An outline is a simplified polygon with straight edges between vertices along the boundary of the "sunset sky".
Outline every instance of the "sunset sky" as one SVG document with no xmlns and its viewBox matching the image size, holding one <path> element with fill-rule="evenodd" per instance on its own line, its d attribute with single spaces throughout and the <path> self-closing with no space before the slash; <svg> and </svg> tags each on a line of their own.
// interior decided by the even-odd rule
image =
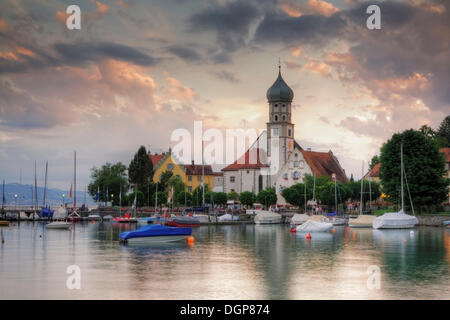
<svg viewBox="0 0 450 320">
<path fill-rule="evenodd" d="M 73 150 L 78 152 L 78 184 L 80 190 L 89 182 L 90 168 L 104 163 L 121 161 L 127 165 L 141 144 L 155 152 L 169 149 L 171 132 L 177 128 L 192 129 L 194 120 L 203 120 L 204 128 L 264 128 L 268 118 L 266 91 L 277 78 L 279 56 L 283 78 L 294 91 L 293 112 L 296 139 L 302 147 L 320 151 L 332 150 L 349 176 L 361 177 L 361 161 L 370 159 L 393 133 L 427 124 L 436 128 L 450 110 L 450 2 L 442 0 L 372 1 L 344 0 L 280 0 L 230 1 L 226 0 L 94 1 L 20 1 L 0 0 L 0 179 L 17 183 L 21 167 L 24 183 L 33 183 L 34 159 L 39 165 L 38 180 L 43 183 L 45 161 L 49 160 L 49 186 L 68 189 L 72 180 Z M 66 6 L 78 3 L 82 12 L 81 30 L 68 30 L 65 25 Z M 366 7 L 377 3 L 381 9 L 381 30 L 366 29 Z"/>
</svg>

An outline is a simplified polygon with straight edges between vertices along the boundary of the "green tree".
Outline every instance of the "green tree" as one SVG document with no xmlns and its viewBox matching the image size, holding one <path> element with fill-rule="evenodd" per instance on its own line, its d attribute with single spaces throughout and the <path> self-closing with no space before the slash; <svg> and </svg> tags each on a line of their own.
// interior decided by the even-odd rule
<svg viewBox="0 0 450 320">
<path fill-rule="evenodd" d="M 141 207 L 145 205 L 145 197 L 144 193 L 139 190 L 137 190 L 137 193 L 133 192 L 127 195 L 127 202 L 129 206 L 133 205 L 134 203 L 135 195 L 136 197 L 136 199 L 137 207 Z"/>
<path fill-rule="evenodd" d="M 192 191 L 192 199 L 194 206 L 202 206 L 203 202 L 203 193 L 202 186 L 200 185 Z M 209 187 L 206 183 L 205 188 L 205 203 L 209 203 L 209 196 L 206 195 L 209 193 Z"/>
<path fill-rule="evenodd" d="M 373 156 L 370 162 L 369 167 L 369 171 L 373 169 L 379 162 L 380 164 L 380 159 L 378 155 L 374 155 L 376 156 Z"/>
<path fill-rule="evenodd" d="M 169 183 L 170 178 L 173 176 L 173 172 L 171 171 L 165 171 L 161 174 L 160 179 L 160 180 L 158 183 L 158 190 L 164 191 L 168 191 Z"/>
<path fill-rule="evenodd" d="M 123 199 L 124 198 L 129 188 L 128 180 L 126 172 L 127 169 L 125 165 L 120 162 L 115 164 L 107 163 L 98 168 L 96 167 L 91 168 L 91 181 L 88 187 L 88 192 L 96 202 L 97 200 L 97 191 L 100 190 L 100 201 L 103 202 L 107 201 L 106 193 L 106 189 L 108 189 L 109 201 L 113 200 L 113 205 L 119 205 L 119 195 L 121 190 Z M 110 196 L 114 194 L 114 198 Z"/>
<path fill-rule="evenodd" d="M 269 188 L 262 190 L 258 193 L 257 197 L 257 201 L 260 203 L 265 205 L 266 207 L 267 208 L 272 205 L 276 204 L 277 200 L 277 196 L 274 188 Z"/>
<path fill-rule="evenodd" d="M 172 187 L 175 195 L 176 195 L 186 190 L 186 186 L 179 176 L 174 176 L 170 177 L 167 184 L 170 192 L 172 192 Z"/>
<path fill-rule="evenodd" d="M 450 147 L 450 115 L 449 115 L 442 121 L 436 133 L 436 136 L 439 147 Z"/>
<path fill-rule="evenodd" d="M 145 147 L 141 146 L 135 154 L 129 165 L 128 171 L 129 179 L 131 184 L 143 185 L 147 185 L 152 180 L 153 176 L 153 165 L 148 153 L 147 152 Z"/>
<path fill-rule="evenodd" d="M 247 191 L 243 191 L 245 192 L 241 192 L 239 196 L 239 201 L 244 205 L 248 207 L 250 206 L 251 207 L 255 201 L 256 197 L 254 193 Z"/>
<path fill-rule="evenodd" d="M 233 191 L 229 192 L 227 195 L 227 199 L 230 200 L 238 200 L 239 196 L 239 194 L 237 192 Z"/>
<path fill-rule="evenodd" d="M 288 203 L 294 206 L 296 206 L 300 208 L 304 208 L 305 202 L 305 184 L 303 183 L 297 183 L 289 187 L 282 190 L 281 194 Z"/>
<path fill-rule="evenodd" d="M 227 202 L 227 194 L 223 192 L 216 192 L 214 196 L 214 203 L 217 205 L 225 205 Z"/>
<path fill-rule="evenodd" d="M 404 167 L 411 196 L 414 205 L 420 211 L 424 208 L 430 209 L 430 206 L 440 205 L 446 199 L 447 189 L 449 181 L 443 177 L 445 172 L 445 163 L 443 155 L 440 153 L 436 141 L 427 138 L 421 132 L 410 129 L 401 133 L 395 134 L 382 146 L 380 159 L 382 164 L 380 171 L 380 177 L 383 186 L 383 190 L 389 197 L 392 202 L 400 204 L 400 187 L 401 183 L 400 178 L 401 174 L 400 169 L 400 147 L 403 143 L 403 149 Z M 409 207 L 408 194 L 405 184 L 404 190 L 405 198 L 405 206 Z"/>
<path fill-rule="evenodd" d="M 184 205 L 188 206 L 192 206 L 192 196 L 189 192 L 183 191 L 182 191 L 178 193 L 176 197 L 176 203 L 179 205 L 184 206 Z"/>
<path fill-rule="evenodd" d="M 156 204 L 156 195 L 157 197 L 157 201 L 158 207 L 162 206 L 167 204 L 168 197 L 166 192 L 160 191 L 159 190 L 156 194 L 156 191 L 153 195 L 153 204 Z"/>
<path fill-rule="evenodd" d="M 424 125 L 420 127 L 419 131 L 427 137 L 427 138 L 434 139 L 436 135 L 436 133 L 431 127 L 427 125 Z"/>
</svg>

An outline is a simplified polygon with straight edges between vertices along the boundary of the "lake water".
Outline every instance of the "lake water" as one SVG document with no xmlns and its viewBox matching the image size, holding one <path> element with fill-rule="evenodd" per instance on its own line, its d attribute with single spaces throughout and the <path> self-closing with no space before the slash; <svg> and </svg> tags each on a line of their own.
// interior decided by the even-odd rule
<svg viewBox="0 0 450 320">
<path fill-rule="evenodd" d="M 74 230 L 46 230 L 43 223 L 23 223 L 7 228 L 1 228 L 5 242 L 0 248 L 0 299 L 450 299 L 450 229 L 423 227 L 416 228 L 412 235 L 409 230 L 392 230 L 352 229 L 337 226 L 335 234 L 314 234 L 309 242 L 304 235 L 290 233 L 287 225 L 262 225 L 204 226 L 193 230 L 194 244 L 164 244 L 148 246 L 125 245 L 118 243 L 118 234 L 122 231 L 137 228 L 126 224 L 92 223 L 76 224 Z M 78 265 L 81 271 L 81 289 L 68 290 L 66 286 L 68 265 Z M 369 273 L 380 268 L 379 288 L 372 286 L 376 283 L 376 274 Z"/>
</svg>

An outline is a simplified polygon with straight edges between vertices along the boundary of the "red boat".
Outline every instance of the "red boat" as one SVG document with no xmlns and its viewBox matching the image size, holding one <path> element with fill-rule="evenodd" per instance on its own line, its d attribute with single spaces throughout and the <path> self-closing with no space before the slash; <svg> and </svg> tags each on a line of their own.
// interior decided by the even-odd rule
<svg viewBox="0 0 450 320">
<path fill-rule="evenodd" d="M 118 223 L 136 223 L 137 221 L 137 219 L 133 218 L 132 219 L 128 213 L 127 214 L 126 212 L 125 217 L 116 217 L 112 219 L 113 222 Z"/>
<path fill-rule="evenodd" d="M 167 227 L 168 226 L 177 227 L 186 227 L 195 228 L 200 227 L 200 221 L 197 219 L 191 217 L 185 216 L 181 217 L 177 217 L 172 220 L 166 222 Z"/>
</svg>

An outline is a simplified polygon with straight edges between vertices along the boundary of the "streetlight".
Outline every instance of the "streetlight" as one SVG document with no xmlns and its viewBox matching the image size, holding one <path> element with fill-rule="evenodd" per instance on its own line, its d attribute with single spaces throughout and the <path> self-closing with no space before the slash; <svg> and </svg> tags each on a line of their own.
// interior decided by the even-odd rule
<svg viewBox="0 0 450 320">
<path fill-rule="evenodd" d="M 62 203 L 64 208 L 65 206 L 65 200 L 64 202 L 65 195 L 66 194 L 62 193 Z"/>
<path fill-rule="evenodd" d="M 18 195 L 16 194 L 14 194 L 15 202 L 15 212 L 17 209 L 17 199 Z"/>
<path fill-rule="evenodd" d="M 113 204 L 114 194 L 111 194 L 111 204 L 113 207 Z"/>
</svg>

